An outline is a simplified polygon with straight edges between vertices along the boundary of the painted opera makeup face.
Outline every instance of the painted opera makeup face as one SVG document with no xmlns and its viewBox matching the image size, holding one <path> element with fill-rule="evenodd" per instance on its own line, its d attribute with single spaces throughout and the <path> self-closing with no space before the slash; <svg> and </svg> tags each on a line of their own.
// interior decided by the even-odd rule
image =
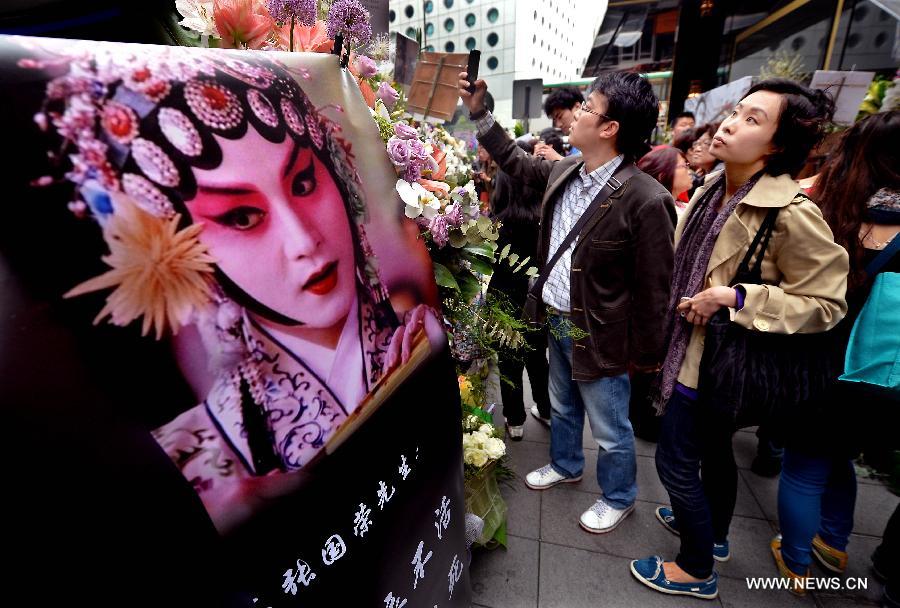
<svg viewBox="0 0 900 608">
<path fill-rule="evenodd" d="M 236 285 L 265 306 L 310 328 L 331 328 L 345 320 L 356 297 L 356 269 L 349 221 L 341 193 L 327 168 L 309 148 L 298 147 L 289 137 L 280 143 L 271 143 L 251 128 L 240 140 L 216 139 L 223 152 L 223 163 L 213 170 L 194 169 L 198 187 L 196 196 L 186 204 L 194 222 L 204 224 L 199 239 L 208 246 L 219 267 Z"/>
</svg>

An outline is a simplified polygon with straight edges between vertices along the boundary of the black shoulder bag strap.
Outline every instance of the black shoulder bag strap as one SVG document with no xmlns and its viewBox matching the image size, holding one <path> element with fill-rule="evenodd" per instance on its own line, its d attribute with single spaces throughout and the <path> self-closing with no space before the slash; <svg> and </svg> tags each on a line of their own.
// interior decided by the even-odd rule
<svg viewBox="0 0 900 608">
<path fill-rule="evenodd" d="M 613 193 L 617 191 L 632 177 L 641 171 L 632 163 L 623 162 L 606 183 L 567 235 L 552 257 L 544 266 L 528 293 L 526 298 L 540 302 L 542 290 L 553 268 L 560 258 L 568 249 L 578 236 L 584 227 Z"/>
<path fill-rule="evenodd" d="M 732 286 L 739 283 L 760 284 L 762 280 L 761 275 L 762 260 L 768 247 L 769 241 L 774 231 L 775 224 L 780 208 L 773 208 L 768 212 L 749 247 L 747 252 L 740 264 L 731 283 Z M 762 246 L 758 254 L 753 269 L 750 268 L 750 263 L 761 241 Z"/>
</svg>

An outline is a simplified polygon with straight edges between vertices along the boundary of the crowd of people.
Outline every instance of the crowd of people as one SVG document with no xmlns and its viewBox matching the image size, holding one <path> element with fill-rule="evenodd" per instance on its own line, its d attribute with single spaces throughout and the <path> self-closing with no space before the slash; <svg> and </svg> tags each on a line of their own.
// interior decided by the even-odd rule
<svg viewBox="0 0 900 608">
<path fill-rule="evenodd" d="M 731 438 L 739 427 L 757 426 L 760 444 L 753 470 L 770 476 L 781 472 L 777 506 L 782 533 L 770 542 L 772 557 L 793 593 L 805 594 L 814 559 L 830 572 L 844 572 L 857 492 L 853 460 L 862 452 L 875 458 L 898 448 L 896 393 L 838 379 L 863 308 L 877 304 L 870 295 L 879 272 L 900 272 L 900 154 L 900 112 L 886 112 L 865 118 L 847 130 L 813 179 L 795 181 L 833 117 L 832 96 L 789 80 L 771 79 L 755 84 L 722 122 L 698 125 L 688 111 L 674 117 L 671 144 L 651 149 L 647 142 L 658 120 L 659 102 L 648 82 L 635 73 L 613 72 L 600 75 L 585 92 L 561 88 L 547 97 L 544 109 L 554 128 L 531 141 L 514 142 L 485 106 L 486 83 L 460 74 L 460 95 L 478 129 L 481 160 L 495 167 L 489 199 L 493 213 L 502 220 L 501 242 L 538 261 L 539 275 L 532 282 L 499 272 L 490 286 L 508 295 L 540 329 L 531 333 L 525 361 L 501 360 L 503 409 L 509 438 L 520 441 L 524 434 L 523 370 L 527 368 L 535 404 L 530 413 L 551 429 L 549 463 L 526 475 L 525 484 L 535 491 L 581 480 L 585 466 L 582 436 L 585 415 L 598 448 L 596 475 L 603 496 L 582 513 L 579 524 L 589 533 L 610 533 L 632 512 L 637 493 L 635 435 L 658 441 L 655 467 L 672 505 L 656 509 L 658 523 L 681 538 L 678 556 L 651 556 L 631 562 L 631 575 L 656 591 L 712 599 L 719 595 L 715 564 L 730 559 L 729 528 L 736 501 L 737 473 Z M 874 572 L 885 580 L 885 605 L 900 606 L 900 513 L 895 510 L 873 559 Z M 883 337 L 896 353 L 900 334 Z"/>
</svg>

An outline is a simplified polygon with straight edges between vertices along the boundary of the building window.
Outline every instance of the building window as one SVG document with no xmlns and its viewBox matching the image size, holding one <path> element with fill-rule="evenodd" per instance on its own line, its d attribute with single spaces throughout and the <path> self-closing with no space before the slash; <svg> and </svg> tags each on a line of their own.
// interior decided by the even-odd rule
<svg viewBox="0 0 900 608">
<path fill-rule="evenodd" d="M 415 39 L 416 37 L 416 31 L 413 27 L 408 27 L 405 33 L 408 38 Z"/>
<path fill-rule="evenodd" d="M 487 43 L 492 47 L 496 46 L 499 41 L 499 37 L 496 33 L 492 32 L 487 37 Z"/>
<path fill-rule="evenodd" d="M 396 18 L 396 14 L 394 10 L 390 10 L 389 13 L 389 20 L 392 24 L 394 22 Z"/>
<path fill-rule="evenodd" d="M 444 27 L 447 32 L 452 32 L 454 28 L 454 22 L 452 18 L 447 18 L 444 23 Z"/>
<path fill-rule="evenodd" d="M 445 51 L 449 53 L 453 53 L 455 49 L 455 45 L 453 41 L 447 41 L 445 45 Z"/>
<path fill-rule="evenodd" d="M 404 11 L 407 18 L 412 18 L 414 14 L 414 9 L 412 5 L 407 5 Z"/>
<path fill-rule="evenodd" d="M 499 12 L 496 8 L 492 8 L 487 12 L 487 17 L 490 23 L 495 23 L 499 18 Z"/>
<path fill-rule="evenodd" d="M 444 0 L 444 4 L 447 9 L 452 8 L 453 4 L 454 4 L 453 0 Z"/>
<path fill-rule="evenodd" d="M 429 14 L 433 12 L 433 7 L 434 9 L 433 2 L 429 0 L 424 3 L 424 8 L 425 12 Z"/>
<path fill-rule="evenodd" d="M 499 67 L 499 62 L 497 58 L 493 56 L 487 60 L 487 65 L 490 70 L 495 70 Z"/>
<path fill-rule="evenodd" d="M 477 44 L 476 39 L 473 37 L 468 37 L 465 42 L 465 45 L 467 49 L 471 51 L 475 49 Z"/>
<path fill-rule="evenodd" d="M 474 14 L 472 13 L 468 13 L 465 18 L 465 22 L 468 27 L 472 27 L 474 26 L 476 22 L 476 18 Z"/>
<path fill-rule="evenodd" d="M 428 24 L 427 22 L 425 29 L 426 35 L 430 36 L 434 34 L 434 27 L 433 23 L 429 22 Z"/>
</svg>

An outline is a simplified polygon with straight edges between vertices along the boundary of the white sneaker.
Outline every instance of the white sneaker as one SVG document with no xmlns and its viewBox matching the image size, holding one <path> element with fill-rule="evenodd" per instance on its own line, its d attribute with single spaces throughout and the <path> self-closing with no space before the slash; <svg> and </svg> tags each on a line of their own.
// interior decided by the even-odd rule
<svg viewBox="0 0 900 608">
<path fill-rule="evenodd" d="M 551 419 L 542 417 L 537 406 L 533 405 L 530 410 L 531 415 L 539 421 L 549 427 L 551 423 Z"/>
<path fill-rule="evenodd" d="M 561 483 L 572 483 L 580 481 L 583 477 L 580 475 L 573 478 L 565 477 L 556 472 L 549 464 L 529 473 L 526 477 L 525 482 L 528 487 L 535 490 L 542 490 L 547 489 Z"/>
<path fill-rule="evenodd" d="M 634 504 L 624 509 L 617 509 L 611 506 L 601 499 L 598 499 L 590 508 L 581 515 L 580 524 L 586 531 L 597 534 L 608 533 L 615 529 L 623 519 L 629 515 L 634 509 Z"/>
<path fill-rule="evenodd" d="M 512 441 L 522 441 L 524 434 L 524 425 L 511 425 L 507 424 L 506 429 L 509 436 Z"/>
</svg>

